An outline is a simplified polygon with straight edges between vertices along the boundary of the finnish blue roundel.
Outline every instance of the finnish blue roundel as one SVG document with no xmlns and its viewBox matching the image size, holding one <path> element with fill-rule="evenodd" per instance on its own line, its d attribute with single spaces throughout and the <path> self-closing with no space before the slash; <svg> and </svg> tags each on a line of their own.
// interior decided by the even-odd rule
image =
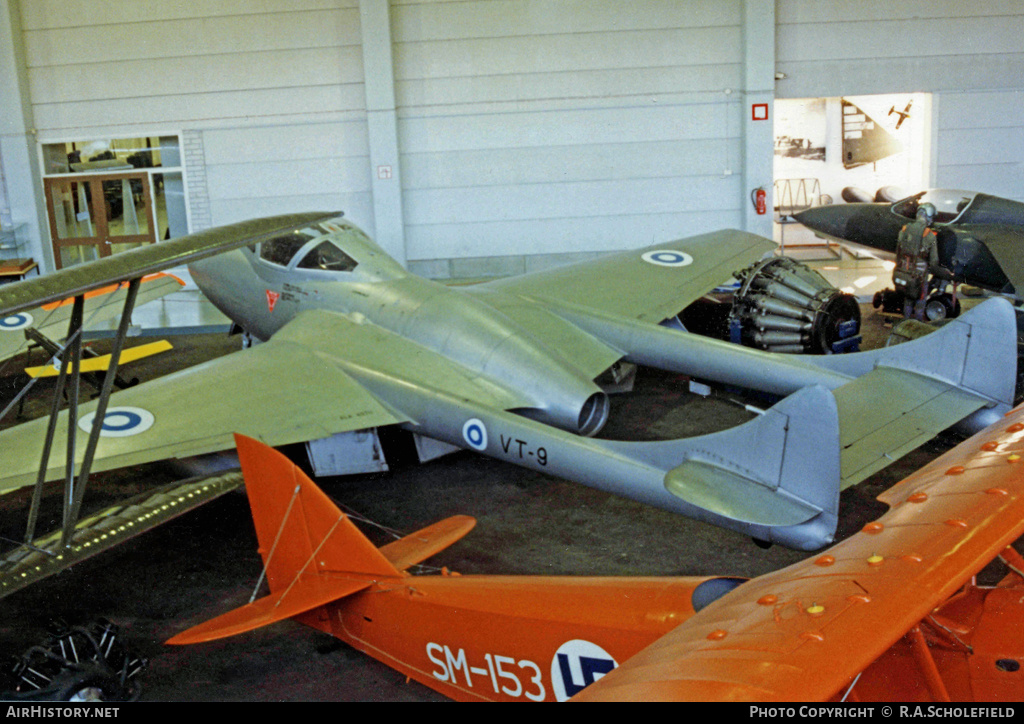
<svg viewBox="0 0 1024 724">
<path fill-rule="evenodd" d="M 33 321 L 32 316 L 26 313 L 17 313 L 0 319 L 0 331 L 14 331 L 24 329 L 32 325 Z"/>
<path fill-rule="evenodd" d="M 675 250 L 664 249 L 666 250 L 656 250 L 647 252 L 642 255 L 642 259 L 648 263 L 660 266 L 673 267 L 681 267 L 690 265 L 693 261 L 693 257 L 687 253 Z"/>
<path fill-rule="evenodd" d="M 563 643 L 557 650 L 551 664 L 551 677 L 556 701 L 564 702 L 618 666 L 614 658 L 599 646 L 586 640 L 577 639 Z"/>
<path fill-rule="evenodd" d="M 100 433 L 100 437 L 125 437 L 141 433 L 148 429 L 153 425 L 155 418 L 150 412 L 140 407 L 109 407 L 104 416 Z M 92 412 L 83 416 L 79 421 L 78 425 L 84 432 L 90 432 L 96 412 Z"/>
<path fill-rule="evenodd" d="M 462 431 L 464 440 L 474 449 L 481 451 L 486 449 L 488 440 L 486 428 L 481 420 L 474 418 L 466 421 Z"/>
</svg>

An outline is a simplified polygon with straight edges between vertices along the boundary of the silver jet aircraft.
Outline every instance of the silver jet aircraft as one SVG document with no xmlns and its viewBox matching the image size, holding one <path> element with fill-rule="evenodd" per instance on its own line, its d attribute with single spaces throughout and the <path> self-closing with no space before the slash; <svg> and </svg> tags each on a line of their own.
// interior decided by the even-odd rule
<svg viewBox="0 0 1024 724">
<path fill-rule="evenodd" d="M 111 395 L 91 467 L 99 470 L 229 449 L 236 431 L 274 445 L 339 438 L 386 425 L 615 493 L 768 541 L 810 551 L 828 544 L 836 529 L 840 488 L 856 483 L 956 422 L 976 429 L 1009 410 L 1016 363 L 1013 310 L 1005 300 L 990 300 L 924 339 L 866 353 L 811 357 L 771 354 L 685 332 L 674 315 L 731 274 L 775 249 L 774 242 L 740 231 L 722 231 L 518 277 L 455 288 L 412 276 L 343 216 L 307 214 L 252 221 L 203 232 L 0 289 L 0 314 L 189 261 L 193 277 L 214 304 L 262 344 Z M 659 442 L 623 442 L 596 437 L 609 416 L 609 401 L 604 386 L 628 362 L 772 393 L 784 399 L 746 424 L 705 436 Z M 35 481 L 46 420 L 37 420 L 0 433 L 0 493 Z M 79 407 L 77 428 L 91 431 L 94 403 Z M 46 478 L 64 476 L 64 457 L 55 451 Z"/>
</svg>

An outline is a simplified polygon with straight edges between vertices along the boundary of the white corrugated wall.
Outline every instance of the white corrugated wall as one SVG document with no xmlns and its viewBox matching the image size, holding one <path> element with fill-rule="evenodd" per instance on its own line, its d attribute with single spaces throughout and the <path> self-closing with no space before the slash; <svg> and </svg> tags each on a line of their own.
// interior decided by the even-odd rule
<svg viewBox="0 0 1024 724">
<path fill-rule="evenodd" d="M 726 226 L 743 226 L 749 189 L 742 189 L 743 125 L 750 112 L 742 90 L 744 1 L 656 0 L 392 0 L 390 6 L 406 252 L 412 269 L 436 275 L 511 272 L 611 249 L 633 247 Z M 31 110 L 39 143 L 141 135 L 180 134 L 189 144 L 185 154 L 205 226 L 283 211 L 339 208 L 374 233 L 359 0 L 136 0 L 20 1 Z M 1024 48 L 1024 8 L 1018 0 L 919 0 L 822 3 L 815 0 L 777 0 L 777 67 L 789 77 L 776 85 L 780 98 L 922 91 L 935 94 L 935 185 L 965 187 L 1023 199 Z"/>
<path fill-rule="evenodd" d="M 932 92 L 935 123 L 933 185 L 937 187 L 966 188 L 1024 201 L 1024 4 L 1017 0 L 988 0 L 966 3 L 961 0 L 903 0 L 896 2 L 821 3 L 816 0 L 777 0 L 777 67 L 789 76 L 777 84 L 777 97 L 822 97 L 895 92 Z"/>
</svg>

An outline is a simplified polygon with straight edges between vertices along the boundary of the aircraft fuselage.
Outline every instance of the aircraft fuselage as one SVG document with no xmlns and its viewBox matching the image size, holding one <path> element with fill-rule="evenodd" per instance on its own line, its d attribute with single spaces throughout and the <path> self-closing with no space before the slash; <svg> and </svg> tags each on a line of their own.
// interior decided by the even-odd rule
<svg viewBox="0 0 1024 724">
<path fill-rule="evenodd" d="M 355 259 L 354 269 L 343 271 L 297 268 L 307 250 L 299 250 L 287 266 L 267 261 L 265 250 L 244 248 L 192 265 L 191 270 L 195 281 L 215 306 L 256 338 L 265 341 L 302 312 L 315 309 L 332 310 L 360 322 L 365 320 L 436 352 L 478 374 L 513 383 L 526 399 L 534 402 L 537 419 L 586 436 L 598 432 L 608 418 L 607 396 L 591 379 L 572 366 L 565 358 L 498 310 L 453 288 L 408 273 L 353 226 L 334 238 Z"/>
<path fill-rule="evenodd" d="M 989 240 L 1024 233 L 1024 204 L 1012 200 L 963 191 L 961 203 L 944 212 L 941 206 L 933 227 L 937 234 L 937 247 L 940 265 L 954 273 L 954 281 L 1002 293 L 1016 293 L 1011 279 L 988 245 Z M 954 200 L 958 192 L 937 190 L 916 195 L 892 204 L 874 202 L 852 203 L 813 207 L 797 214 L 796 218 L 818 236 L 895 255 L 898 236 L 903 226 L 913 221 L 918 204 L 930 199 L 933 195 Z M 1024 255 L 1024 247 L 1014 255 Z"/>
</svg>

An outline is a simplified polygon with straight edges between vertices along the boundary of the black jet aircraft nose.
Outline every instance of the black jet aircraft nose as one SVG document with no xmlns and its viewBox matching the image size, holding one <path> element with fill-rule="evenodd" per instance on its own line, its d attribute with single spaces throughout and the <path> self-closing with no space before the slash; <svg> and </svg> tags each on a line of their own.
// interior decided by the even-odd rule
<svg viewBox="0 0 1024 724">
<path fill-rule="evenodd" d="M 794 215 L 796 219 L 820 236 L 827 236 L 837 241 L 855 244 L 890 253 L 894 252 L 900 228 L 911 221 L 892 212 L 889 204 L 879 203 L 849 203 L 814 207 Z"/>
<path fill-rule="evenodd" d="M 794 215 L 799 222 L 816 233 L 830 237 L 837 241 L 849 240 L 848 227 L 850 221 L 855 215 L 857 211 L 856 205 L 850 205 L 820 206 L 807 209 Z"/>
</svg>

